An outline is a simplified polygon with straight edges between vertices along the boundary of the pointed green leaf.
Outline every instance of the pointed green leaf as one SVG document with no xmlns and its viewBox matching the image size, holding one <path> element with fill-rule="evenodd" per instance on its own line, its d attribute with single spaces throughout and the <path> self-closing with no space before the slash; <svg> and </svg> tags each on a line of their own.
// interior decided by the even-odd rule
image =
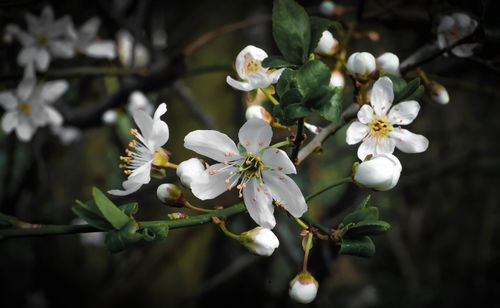
<svg viewBox="0 0 500 308">
<path fill-rule="evenodd" d="M 402 92 L 405 88 L 407 84 L 405 80 L 402 78 L 401 77 L 390 74 L 383 74 L 383 76 L 385 76 L 391 79 L 393 86 L 394 98 L 393 103 L 397 103 L 396 99 L 400 96 Z"/>
<path fill-rule="evenodd" d="M 341 245 L 339 252 L 339 254 L 359 256 L 362 257 L 372 257 L 375 253 L 375 246 L 372 240 L 367 236 L 362 237 L 354 239 L 343 239 Z"/>
<path fill-rule="evenodd" d="M 305 62 L 308 58 L 308 53 L 311 35 L 309 17 L 305 10 L 298 4 L 294 1 L 290 0 L 275 0 L 274 2 L 272 16 L 272 26 L 274 39 L 285 60 L 294 64 L 300 64 Z"/>
<path fill-rule="evenodd" d="M 311 110 L 305 106 L 299 103 L 295 104 L 292 104 L 288 106 L 285 107 L 285 116 L 289 119 L 296 119 L 303 118 L 307 116 L 311 113 Z"/>
<path fill-rule="evenodd" d="M 386 222 L 382 221 L 363 221 L 355 224 L 342 234 L 342 239 L 349 238 L 357 238 L 361 236 L 370 235 L 377 235 L 385 232 L 390 229 L 391 225 Z"/>
<path fill-rule="evenodd" d="M 101 216 L 99 216 L 88 210 L 86 208 L 79 205 L 76 205 L 72 207 L 72 211 L 79 217 L 83 219 L 85 221 L 91 226 L 92 226 L 101 230 L 110 230 L 114 229 L 112 225 Z"/>
<path fill-rule="evenodd" d="M 101 213 L 108 222 L 116 229 L 120 229 L 124 226 L 128 224 L 130 221 L 129 217 L 125 214 L 112 202 L 104 195 L 104 193 L 97 188 L 93 186 L 93 195 L 95 203 Z"/>
<path fill-rule="evenodd" d="M 263 67 L 272 68 L 281 68 L 296 67 L 297 65 L 286 60 L 284 57 L 280 56 L 269 56 L 262 61 L 262 65 Z"/>
<path fill-rule="evenodd" d="M 343 95 L 343 89 L 338 87 L 329 90 L 334 93 L 327 102 L 327 103 L 322 105 L 318 110 L 320 115 L 327 120 L 331 122 L 336 124 L 340 124 L 341 120 L 342 109 Z"/>
<path fill-rule="evenodd" d="M 351 223 L 357 223 L 363 221 L 374 221 L 378 220 L 379 216 L 378 208 L 374 207 L 366 207 L 368 208 L 358 209 L 347 215 L 346 215 L 342 221 L 342 224 L 345 226 Z"/>
<path fill-rule="evenodd" d="M 296 77 L 297 83 L 297 87 L 301 94 L 307 99 L 317 96 L 318 89 L 329 85 L 329 82 L 331 74 L 328 66 L 321 61 L 317 60 L 312 60 L 314 61 L 310 61 L 301 67 L 297 72 Z"/>
<path fill-rule="evenodd" d="M 371 198 L 371 195 L 368 195 L 358 206 L 357 208 L 360 209 L 366 208 Z"/>
<path fill-rule="evenodd" d="M 418 85 L 420 86 L 411 94 L 405 98 L 404 97 L 404 101 L 414 100 L 417 101 L 421 98 L 424 92 L 424 87 L 422 85 Z"/>
<path fill-rule="evenodd" d="M 276 91 L 278 95 L 281 99 L 284 94 L 285 93 L 291 88 L 295 86 L 295 81 L 296 71 L 291 70 L 289 69 L 285 69 L 282 73 L 276 85 Z"/>
</svg>

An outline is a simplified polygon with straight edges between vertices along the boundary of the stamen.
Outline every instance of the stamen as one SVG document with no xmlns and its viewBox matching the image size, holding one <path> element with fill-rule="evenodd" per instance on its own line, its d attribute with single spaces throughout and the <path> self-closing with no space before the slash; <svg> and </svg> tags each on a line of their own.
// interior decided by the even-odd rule
<svg viewBox="0 0 500 308">
<path fill-rule="evenodd" d="M 225 180 L 225 183 L 228 184 L 230 180 L 229 179 L 229 178 Z"/>
<path fill-rule="evenodd" d="M 224 165 L 228 165 L 228 161 L 224 161 Z"/>
<path fill-rule="evenodd" d="M 261 189 L 260 187 L 259 187 L 257 187 L 257 191 L 259 191 L 260 193 Z"/>
<path fill-rule="evenodd" d="M 242 194 L 240 193 L 239 192 L 238 198 L 242 198 Z"/>
<path fill-rule="evenodd" d="M 269 195 L 269 192 L 271 191 L 267 190 L 263 192 L 267 195 L 268 193 Z"/>
<path fill-rule="evenodd" d="M 263 182 L 259 183 L 260 187 L 263 187 L 263 183 L 261 183 Z"/>
<path fill-rule="evenodd" d="M 263 142 L 259 142 L 259 146 L 263 147 L 261 146 L 263 146 Z"/>
<path fill-rule="evenodd" d="M 228 153 L 227 151 L 224 155 L 227 157 L 230 155 L 229 151 Z"/>
<path fill-rule="evenodd" d="M 278 166 L 278 170 L 281 171 L 284 169 L 280 166 Z"/>
<path fill-rule="evenodd" d="M 217 169 L 214 169 L 213 172 L 215 175 L 217 173 Z"/>
<path fill-rule="evenodd" d="M 239 183 L 237 186 L 237 189 L 241 190 L 242 187 Z"/>
<path fill-rule="evenodd" d="M 253 201 L 257 201 L 257 198 L 255 197 L 254 196 Z"/>
<path fill-rule="evenodd" d="M 246 146 L 249 146 L 251 143 L 248 141 L 246 144 Z"/>
<path fill-rule="evenodd" d="M 246 188 L 246 183 L 244 183 L 242 184 L 243 188 Z"/>
<path fill-rule="evenodd" d="M 284 180 L 284 177 L 280 177 L 280 180 Z"/>
<path fill-rule="evenodd" d="M 231 186 L 227 186 L 227 190 L 229 191 L 233 188 Z"/>
<path fill-rule="evenodd" d="M 247 155 L 251 155 L 250 156 L 254 154 L 251 152 L 247 152 Z"/>
<path fill-rule="evenodd" d="M 130 170 L 124 170 L 124 174 L 129 175 L 130 175 L 132 171 Z"/>
</svg>

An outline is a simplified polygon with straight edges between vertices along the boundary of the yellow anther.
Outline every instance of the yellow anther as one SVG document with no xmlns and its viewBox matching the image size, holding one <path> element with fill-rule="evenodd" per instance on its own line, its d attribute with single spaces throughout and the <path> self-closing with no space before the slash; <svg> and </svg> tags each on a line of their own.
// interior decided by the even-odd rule
<svg viewBox="0 0 500 308">
<path fill-rule="evenodd" d="M 237 186 L 237 189 L 241 190 L 242 187 L 239 183 Z"/>
<path fill-rule="evenodd" d="M 231 186 L 227 186 L 227 190 L 230 191 L 232 187 Z"/>
<path fill-rule="evenodd" d="M 225 182 L 226 184 L 229 183 L 229 179 L 226 179 Z"/>
<path fill-rule="evenodd" d="M 234 173 L 231 171 L 229 174 L 229 176 L 232 176 Z"/>
<path fill-rule="evenodd" d="M 124 170 L 124 174 L 129 175 L 130 175 L 132 171 L 130 170 Z"/>
<path fill-rule="evenodd" d="M 253 155 L 253 153 L 251 152 L 247 152 L 247 155 Z"/>
<path fill-rule="evenodd" d="M 255 197 L 254 196 L 253 201 L 257 201 L 257 198 Z"/>
<path fill-rule="evenodd" d="M 246 161 L 245 162 L 246 165 L 250 165 L 252 163 L 248 160 Z"/>
<path fill-rule="evenodd" d="M 214 169 L 213 172 L 215 174 L 218 172 L 217 169 Z"/>
<path fill-rule="evenodd" d="M 246 188 L 246 183 L 244 183 L 242 184 L 243 188 Z"/>
<path fill-rule="evenodd" d="M 267 190 L 263 192 L 266 194 L 269 194 L 269 190 Z"/>
<path fill-rule="evenodd" d="M 209 175 L 213 175 L 213 172 L 211 171 L 209 171 Z"/>
<path fill-rule="evenodd" d="M 259 146 L 263 147 L 261 146 L 263 146 L 263 142 L 259 142 Z"/>
<path fill-rule="evenodd" d="M 228 165 L 228 161 L 224 161 L 224 165 Z"/>
<path fill-rule="evenodd" d="M 284 180 L 284 177 L 280 177 L 280 180 Z"/>
<path fill-rule="evenodd" d="M 238 198 L 242 198 L 242 194 L 240 193 L 239 192 Z"/>
<path fill-rule="evenodd" d="M 226 152 L 224 155 L 227 157 L 230 155 L 229 152 Z"/>
<path fill-rule="evenodd" d="M 278 170 L 281 171 L 284 169 L 280 166 L 278 166 Z"/>
<path fill-rule="evenodd" d="M 249 146 L 251 143 L 248 141 L 246 144 L 246 146 Z"/>
</svg>

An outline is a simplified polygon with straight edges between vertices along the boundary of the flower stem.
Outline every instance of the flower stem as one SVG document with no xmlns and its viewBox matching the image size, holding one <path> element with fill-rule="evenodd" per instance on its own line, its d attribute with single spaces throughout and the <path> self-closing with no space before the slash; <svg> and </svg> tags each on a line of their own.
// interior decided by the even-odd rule
<svg viewBox="0 0 500 308">
<path fill-rule="evenodd" d="M 273 145 L 269 146 L 269 148 L 278 148 L 292 145 L 293 143 L 288 140 L 284 140 L 286 141 L 279 142 Z"/>
<path fill-rule="evenodd" d="M 343 178 L 333 183 L 317 192 L 311 194 L 305 197 L 306 202 L 310 201 L 313 198 L 332 188 L 333 188 L 342 184 L 352 182 L 352 178 L 350 175 L 349 177 Z"/>
<path fill-rule="evenodd" d="M 309 232 L 307 236 L 308 236 L 307 241 L 304 257 L 303 270 L 303 272 L 307 272 L 307 266 L 309 254 L 310 250 L 312 246 L 313 233 L 311 232 Z"/>
<path fill-rule="evenodd" d="M 178 165 L 176 164 L 170 163 L 170 162 L 166 164 L 165 167 L 175 169 L 179 168 L 178 167 Z"/>
<path fill-rule="evenodd" d="M 209 213 L 210 212 L 214 212 L 218 210 L 216 210 L 206 209 L 198 207 L 195 206 L 191 204 L 187 201 L 184 202 L 185 207 L 193 210 L 201 212 L 205 212 Z"/>
<path fill-rule="evenodd" d="M 298 154 L 300 149 L 300 147 L 305 138 L 304 137 L 304 132 L 303 134 L 304 126 L 304 118 L 300 118 L 298 121 L 297 128 L 297 134 L 294 141 L 295 147 L 292 152 L 291 157 L 292 162 L 295 164 L 298 162 L 297 159 Z"/>
<path fill-rule="evenodd" d="M 300 219 L 301 218 L 294 217 L 294 218 L 296 221 L 302 228 L 307 230 L 308 228 L 309 230 L 309 226 Z"/>
<path fill-rule="evenodd" d="M 237 240 L 239 240 L 239 235 L 233 233 L 228 230 L 226 226 L 224 221 L 222 221 L 222 222 L 218 224 L 221 230 L 228 236 Z"/>
<path fill-rule="evenodd" d="M 279 105 L 279 102 L 271 95 L 264 90 L 265 89 L 260 88 L 260 89 L 267 98 L 275 105 Z"/>
</svg>

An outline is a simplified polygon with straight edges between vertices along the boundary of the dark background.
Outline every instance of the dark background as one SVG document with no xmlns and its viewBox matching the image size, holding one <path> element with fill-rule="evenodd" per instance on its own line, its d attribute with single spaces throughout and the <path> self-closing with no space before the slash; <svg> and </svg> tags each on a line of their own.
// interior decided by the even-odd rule
<svg viewBox="0 0 500 308">
<path fill-rule="evenodd" d="M 333 227 L 368 194 L 372 194 L 372 204 L 379 207 L 381 218 L 393 226 L 386 235 L 374 238 L 378 250 L 372 259 L 338 255 L 328 242 L 315 243 L 308 268 L 321 285 L 313 307 L 473 307 L 498 302 L 500 245 L 498 237 L 500 196 L 499 191 L 500 64 L 495 1 L 338 1 L 350 8 L 352 12 L 336 18 L 346 26 L 357 21 L 356 36 L 347 52 L 368 51 L 377 56 L 387 51 L 397 54 L 402 61 L 422 45 L 435 43 L 439 15 L 459 11 L 482 20 L 480 42 L 474 57 L 467 59 L 441 56 L 421 67 L 430 78 L 444 84 L 450 95 L 450 104 L 442 106 L 432 102 L 427 94 L 419 101 L 422 107 L 418 119 L 408 127 L 413 132 L 425 135 L 430 141 L 429 149 L 421 154 L 395 153 L 404 165 L 400 181 L 394 190 L 374 193 L 349 184 L 333 190 L 310 203 L 312 215 L 326 225 Z M 30 143 L 22 143 L 12 134 L 8 136 L 0 131 L 0 211 L 31 222 L 69 225 L 76 218 L 71 209 L 75 199 L 89 200 L 92 186 L 106 190 L 120 187 L 124 177 L 117 165 L 127 143 L 125 136 L 131 122 L 124 112 L 118 125 L 108 126 L 100 124 L 101 106 L 123 107 L 131 90 L 142 89 L 156 105 L 165 101 L 169 109 L 164 117 L 172 134 L 165 147 L 172 153 L 171 160 L 177 164 L 195 154 L 183 148 L 183 136 L 195 129 L 217 129 L 234 138 L 244 120 L 245 100 L 243 93 L 232 89 L 224 82 L 237 53 L 249 44 L 263 48 L 270 54 L 278 54 L 272 38 L 270 19 L 262 16 L 271 14 L 272 1 L 123 1 L 124 8 L 121 12 L 109 1 L 0 1 L 0 27 L 13 22 L 25 29 L 24 14 L 28 11 L 38 16 L 44 5 L 52 4 L 57 18 L 69 13 L 77 27 L 92 16 L 99 16 L 103 22 L 99 34 L 104 39 L 114 39 L 117 29 L 126 27 L 151 49 L 150 77 L 76 74 L 58 77 L 54 70 L 75 67 L 120 67 L 119 61 L 97 60 L 79 56 L 70 60 L 58 59 L 50 63 L 49 73 L 39 75 L 39 80 L 61 78 L 70 81 L 70 89 L 56 105 L 69 123 L 82 128 L 83 138 L 66 147 L 46 129 L 40 129 Z M 229 306 L 278 307 L 299 306 L 288 298 L 288 282 L 301 270 L 302 254 L 298 226 L 282 212 L 278 212 L 276 232 L 281 246 L 268 258 L 254 256 L 211 224 L 172 231 L 164 243 L 140 243 L 122 253 L 110 254 L 102 244 L 86 244 L 79 235 L 0 240 L 0 296 L 3 307 L 164 307 Z M 346 176 L 356 159 L 356 146 L 346 145 L 344 128 L 324 143 L 323 153 L 311 155 L 299 168 L 295 179 L 305 194 L 313 193 L 338 178 Z M 155 191 L 158 183 L 178 181 L 172 171 L 164 180 L 155 180 L 130 197 L 112 199 L 120 204 L 136 200 L 140 205 L 138 220 L 165 219 L 174 209 L 165 207 L 156 200 Z M 20 45 L 2 43 L 0 50 L 0 90 L 15 88 L 23 72 L 15 61 Z M 169 43 L 166 48 L 155 48 L 149 39 L 154 26 L 166 29 Z M 242 232 L 255 226 L 245 214 L 230 219 L 229 226 L 233 232 Z M 210 32 L 214 36 L 186 57 L 185 50 L 193 41 Z M 235 195 L 225 194 L 214 201 L 197 204 L 202 206 L 229 205 L 235 202 Z M 300 1 L 312 14 L 316 14 L 320 1 Z M 345 91 L 345 107 L 349 104 L 353 86 L 348 79 Z M 380 39 L 374 42 L 365 35 L 367 31 L 378 31 Z M 288 135 L 286 130 L 274 130 L 277 142 Z M 234 32 L 232 27 L 243 21 L 249 22 Z M 309 122 L 325 125 L 319 118 L 312 117 Z M 196 204 L 196 199 L 186 190 L 186 197 Z"/>
</svg>

